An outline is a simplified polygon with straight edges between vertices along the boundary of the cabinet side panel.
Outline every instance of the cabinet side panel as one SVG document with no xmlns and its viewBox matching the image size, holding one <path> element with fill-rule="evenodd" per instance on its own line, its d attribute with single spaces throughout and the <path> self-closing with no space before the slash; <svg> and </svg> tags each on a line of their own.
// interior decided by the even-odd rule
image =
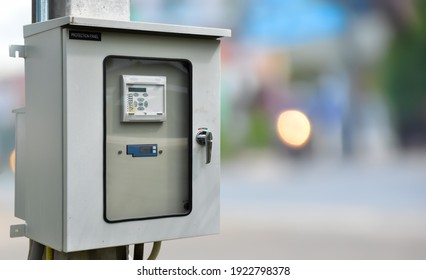
<svg viewBox="0 0 426 280">
<path fill-rule="evenodd" d="M 21 219 L 25 220 L 25 193 L 26 195 L 25 183 L 23 182 L 24 176 L 21 175 L 25 174 L 23 163 L 24 164 L 26 156 L 25 155 L 25 125 L 25 109 L 21 109 L 14 112 L 16 113 L 15 132 L 16 136 L 15 137 L 16 159 L 15 184 L 15 216 Z"/>
<path fill-rule="evenodd" d="M 26 141 L 25 148 L 26 154 L 24 179 L 26 186 L 26 210 L 25 217 L 28 225 L 27 236 L 32 239 L 58 250 L 62 249 L 63 180 L 62 157 L 63 144 L 62 123 L 62 48 L 60 27 L 25 38 L 25 43 L 27 50 L 27 55 L 25 63 L 26 89 Z"/>
</svg>

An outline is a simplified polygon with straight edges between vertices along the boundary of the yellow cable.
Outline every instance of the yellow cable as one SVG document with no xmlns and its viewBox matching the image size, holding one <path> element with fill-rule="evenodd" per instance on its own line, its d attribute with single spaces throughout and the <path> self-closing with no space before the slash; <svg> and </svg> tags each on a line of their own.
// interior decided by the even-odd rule
<svg viewBox="0 0 426 280">
<path fill-rule="evenodd" d="M 44 248 L 46 248 L 45 253 L 45 259 L 48 260 L 53 260 L 53 249 L 47 246 Z"/>
<path fill-rule="evenodd" d="M 152 250 L 148 258 L 148 260 L 155 260 L 159 254 L 159 252 L 161 248 L 161 241 L 158 241 L 154 242 Z"/>
</svg>

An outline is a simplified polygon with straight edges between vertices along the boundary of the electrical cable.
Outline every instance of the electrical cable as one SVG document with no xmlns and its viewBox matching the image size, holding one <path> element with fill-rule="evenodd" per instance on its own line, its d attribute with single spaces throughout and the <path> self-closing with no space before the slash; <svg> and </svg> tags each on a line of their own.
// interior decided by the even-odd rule
<svg viewBox="0 0 426 280">
<path fill-rule="evenodd" d="M 47 246 L 45 248 L 45 260 L 53 260 L 53 249 Z"/>
<path fill-rule="evenodd" d="M 133 259 L 136 260 L 143 260 L 144 250 L 144 243 L 140 243 L 142 244 L 135 244 L 134 247 L 134 255 Z"/>
<path fill-rule="evenodd" d="M 152 250 L 148 258 L 148 260 L 154 260 L 158 257 L 161 247 L 161 241 L 157 241 L 155 242 L 154 242 Z"/>
<path fill-rule="evenodd" d="M 29 247 L 28 260 L 42 260 L 44 251 L 44 245 L 41 244 L 31 239 L 29 239 Z"/>
<path fill-rule="evenodd" d="M 119 260 L 128 260 L 129 258 L 129 246 L 118 246 L 120 247 L 115 247 L 116 259 Z"/>
</svg>

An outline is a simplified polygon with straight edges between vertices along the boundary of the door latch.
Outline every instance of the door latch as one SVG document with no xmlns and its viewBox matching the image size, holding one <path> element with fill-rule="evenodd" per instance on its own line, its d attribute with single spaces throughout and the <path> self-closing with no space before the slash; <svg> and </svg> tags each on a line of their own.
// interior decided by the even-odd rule
<svg viewBox="0 0 426 280">
<path fill-rule="evenodd" d="M 199 145 L 206 146 L 206 164 L 209 164 L 211 161 L 212 146 L 213 142 L 213 137 L 211 132 L 204 130 L 199 132 L 198 132 L 196 136 L 196 141 Z"/>
</svg>

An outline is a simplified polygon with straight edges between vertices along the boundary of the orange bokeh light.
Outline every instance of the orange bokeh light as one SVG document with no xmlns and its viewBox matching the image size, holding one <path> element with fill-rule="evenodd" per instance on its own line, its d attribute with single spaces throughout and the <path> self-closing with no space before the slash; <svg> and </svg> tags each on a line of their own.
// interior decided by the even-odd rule
<svg viewBox="0 0 426 280">
<path fill-rule="evenodd" d="M 10 155 L 10 166 L 11 170 L 15 173 L 16 159 L 16 150 L 14 149 Z"/>
<path fill-rule="evenodd" d="M 291 147 L 298 148 L 303 147 L 307 143 L 310 138 L 311 134 L 311 125 L 309 120 L 307 116 L 303 112 L 295 110 L 289 110 L 281 113 L 277 120 L 277 132 L 281 140 L 287 145 Z"/>
</svg>

